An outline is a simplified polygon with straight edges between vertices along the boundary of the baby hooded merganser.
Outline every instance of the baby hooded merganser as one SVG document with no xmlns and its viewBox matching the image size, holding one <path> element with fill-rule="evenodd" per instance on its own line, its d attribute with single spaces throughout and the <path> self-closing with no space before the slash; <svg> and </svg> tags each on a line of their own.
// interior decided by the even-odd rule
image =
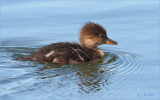
<svg viewBox="0 0 160 100">
<path fill-rule="evenodd" d="M 117 43 L 117 42 L 112 40 L 107 37 L 106 31 L 103 27 L 98 24 L 92 23 L 94 22 L 89 22 L 82 27 L 80 34 L 79 40 L 79 44 L 77 43 L 62 42 L 58 43 L 54 43 L 47 46 L 41 48 L 36 51 L 30 55 L 29 56 L 17 58 L 17 60 L 22 60 L 39 61 L 44 61 L 56 63 L 63 64 L 77 64 L 86 62 L 90 62 L 98 60 L 102 58 L 104 54 L 102 50 L 101 50 L 96 47 L 102 44 L 111 44 L 116 45 Z"/>
</svg>

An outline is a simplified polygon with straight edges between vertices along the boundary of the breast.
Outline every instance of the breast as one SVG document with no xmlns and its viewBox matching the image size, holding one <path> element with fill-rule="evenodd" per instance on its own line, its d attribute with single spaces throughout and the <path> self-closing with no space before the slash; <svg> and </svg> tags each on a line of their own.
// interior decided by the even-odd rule
<svg viewBox="0 0 160 100">
<path fill-rule="evenodd" d="M 102 50 L 98 49 L 97 52 L 98 52 L 100 57 L 103 57 L 104 56 L 104 52 Z"/>
</svg>

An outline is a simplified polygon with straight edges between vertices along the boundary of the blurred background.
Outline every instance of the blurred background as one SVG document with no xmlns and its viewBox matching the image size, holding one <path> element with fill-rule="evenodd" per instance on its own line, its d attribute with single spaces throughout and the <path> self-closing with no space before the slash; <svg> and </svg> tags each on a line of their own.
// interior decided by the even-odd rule
<svg viewBox="0 0 160 100">
<path fill-rule="evenodd" d="M 80 1 L 72 0 L 2 0 L 0 2 L 0 45 L 1 49 L 0 56 L 1 57 L 0 64 L 0 99 L 3 100 L 27 100 L 45 100 L 43 99 L 52 100 L 102 100 L 106 99 L 113 100 L 158 100 L 160 99 L 160 73 L 160 49 L 159 45 L 160 41 L 160 0 L 120 0 L 122 1 L 114 0 L 111 1 L 107 0 L 82 0 Z M 117 46 L 103 45 L 98 48 L 102 49 L 105 53 L 105 62 L 101 64 L 67 65 L 57 66 L 50 64 L 26 61 L 15 61 L 14 58 L 27 55 L 42 46 L 57 42 L 63 41 L 78 42 L 79 33 L 82 26 L 88 22 L 94 22 L 99 24 L 106 28 L 108 36 L 120 44 Z"/>
</svg>

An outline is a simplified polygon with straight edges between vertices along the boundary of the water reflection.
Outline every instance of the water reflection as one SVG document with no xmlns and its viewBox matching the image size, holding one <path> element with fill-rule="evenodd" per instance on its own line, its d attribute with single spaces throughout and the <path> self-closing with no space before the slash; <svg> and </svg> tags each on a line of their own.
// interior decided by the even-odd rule
<svg viewBox="0 0 160 100">
<path fill-rule="evenodd" d="M 113 76 L 117 73 L 117 64 L 119 64 L 119 61 L 117 61 L 118 57 L 117 55 L 110 52 L 106 52 L 104 57 L 103 59 L 93 63 L 88 63 L 77 65 L 64 65 L 56 64 L 45 62 L 40 62 L 22 61 L 15 61 L 11 62 L 11 64 L 15 63 L 16 62 L 16 64 L 14 64 L 14 68 L 23 68 L 21 67 L 29 69 L 28 67 L 35 67 L 34 71 L 31 72 L 29 76 L 30 77 L 33 75 L 40 79 L 43 84 L 38 84 L 41 86 L 49 86 L 53 84 L 59 84 L 59 82 L 65 86 L 66 88 L 67 84 L 66 86 L 67 83 L 71 83 L 71 85 L 77 85 L 74 87 L 76 87 L 80 88 L 76 91 L 78 91 L 83 94 L 83 93 L 87 93 L 96 92 L 100 90 L 105 87 L 105 88 L 113 81 L 111 81 Z M 13 57 L 10 59 L 18 58 L 16 57 L 28 55 L 29 53 L 35 51 L 36 49 L 37 48 L 18 47 L 1 47 L 2 52 L 5 54 L 10 54 L 5 57 L 9 57 L 7 56 Z M 7 58 L 3 59 L 6 61 L 5 59 L 9 59 Z M 26 74 L 25 77 L 27 77 Z M 50 81 L 48 82 L 45 81 Z"/>
<path fill-rule="evenodd" d="M 85 93 L 96 92 L 100 90 L 105 86 L 108 86 L 111 82 L 111 78 L 115 75 L 117 71 L 116 66 L 119 63 L 115 63 L 115 61 L 117 57 L 115 55 L 110 56 L 110 55 L 106 53 L 105 56 L 105 57 L 108 56 L 107 59 L 109 56 L 109 60 L 103 59 L 104 60 L 105 60 L 103 64 L 101 61 L 96 63 L 89 63 L 78 65 L 57 65 L 50 63 L 45 63 L 43 68 L 40 68 L 38 71 L 39 74 L 41 79 L 45 79 L 52 78 L 56 83 L 56 80 L 54 80 L 54 77 L 57 77 L 60 76 L 64 78 L 61 78 L 65 80 L 65 77 L 67 77 L 75 81 L 77 85 L 79 88 L 79 92 L 81 93 Z M 73 82 L 72 80 L 71 82 Z"/>
<path fill-rule="evenodd" d="M 8 77 L 0 80 L 3 86 L 8 88 L 8 92 L 12 90 L 12 93 L 9 94 L 17 94 L 22 93 L 27 94 L 25 93 L 31 94 L 36 92 L 39 93 L 39 91 L 43 94 L 47 92 L 50 93 L 63 93 L 74 94 L 75 92 L 75 95 L 80 94 L 90 94 L 100 92 L 104 90 L 106 94 L 107 93 L 108 93 L 112 90 L 120 88 L 127 89 L 127 84 L 133 84 L 135 82 L 131 81 L 133 83 L 127 83 L 125 79 L 130 79 L 131 75 L 129 75 L 129 74 L 133 73 L 132 77 L 133 79 L 133 75 L 136 79 L 140 76 L 136 72 L 140 71 L 139 73 L 147 72 L 143 68 L 138 62 L 143 61 L 139 59 L 136 57 L 141 58 L 137 55 L 132 53 L 124 52 L 120 50 L 115 49 L 111 49 L 111 48 L 103 50 L 104 52 L 105 50 L 105 55 L 103 59 L 97 62 L 93 63 L 88 63 L 77 65 L 58 65 L 51 63 L 44 62 L 22 61 L 18 61 L 12 60 L 15 58 L 24 56 L 29 54 L 34 51 L 39 47 L 34 48 L 30 47 L 7 47 L 3 46 L 2 48 L 1 46 L 1 53 L 0 57 L 4 58 L 2 59 L 1 59 L 0 63 L 6 66 L 1 66 L 1 68 L 4 67 L 3 71 L 4 75 L 8 75 L 12 72 L 12 73 L 14 77 L 6 76 Z M 123 76 L 127 74 L 130 76 L 127 78 Z M 8 69 L 12 69 L 15 71 L 13 71 L 9 72 Z M 16 85 L 14 83 L 18 81 L 20 82 Z M 7 90 L 6 92 L 3 92 L 3 94 L 7 94 Z M 8 87 L 8 84 L 11 84 L 10 87 Z M 119 77 L 118 79 L 117 81 L 117 77 Z M 49 94 L 47 95 L 51 95 L 53 94 Z M 23 84 L 18 84 L 21 83 Z M 28 90 L 30 91 L 25 91 Z"/>
</svg>

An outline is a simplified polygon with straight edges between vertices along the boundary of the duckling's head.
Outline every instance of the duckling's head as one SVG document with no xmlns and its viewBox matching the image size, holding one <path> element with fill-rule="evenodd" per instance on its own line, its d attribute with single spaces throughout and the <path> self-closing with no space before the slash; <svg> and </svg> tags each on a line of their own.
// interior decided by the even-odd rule
<svg viewBox="0 0 160 100">
<path fill-rule="evenodd" d="M 79 42 L 82 47 L 92 48 L 96 48 L 98 46 L 102 44 L 109 44 L 115 45 L 119 44 L 115 41 L 114 41 L 107 37 L 107 33 L 106 31 L 101 25 L 93 23 L 94 22 L 90 22 L 86 24 L 82 27 L 80 34 L 79 41 Z"/>
</svg>

